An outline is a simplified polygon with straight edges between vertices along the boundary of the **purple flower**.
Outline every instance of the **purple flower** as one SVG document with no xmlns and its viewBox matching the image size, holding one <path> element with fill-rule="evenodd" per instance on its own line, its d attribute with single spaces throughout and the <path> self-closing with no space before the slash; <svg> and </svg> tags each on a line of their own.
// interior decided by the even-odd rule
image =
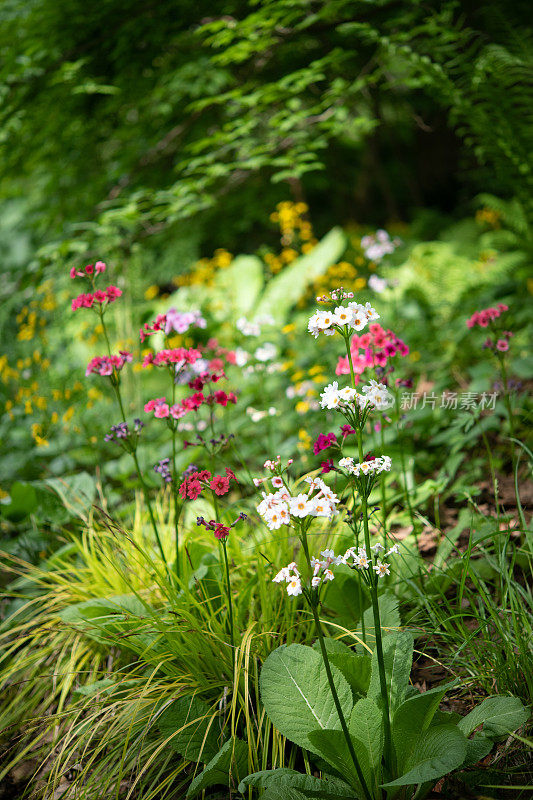
<svg viewBox="0 0 533 800">
<path fill-rule="evenodd" d="M 168 335 L 172 329 L 180 334 L 186 333 L 191 326 L 202 328 L 206 328 L 206 321 L 198 310 L 186 312 L 181 312 L 172 307 L 166 313 L 165 333 Z"/>
</svg>

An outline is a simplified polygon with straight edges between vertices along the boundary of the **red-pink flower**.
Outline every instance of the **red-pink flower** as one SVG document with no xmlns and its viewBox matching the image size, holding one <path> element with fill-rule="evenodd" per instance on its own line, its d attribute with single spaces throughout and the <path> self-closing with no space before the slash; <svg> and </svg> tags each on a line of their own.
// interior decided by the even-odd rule
<svg viewBox="0 0 533 800">
<path fill-rule="evenodd" d="M 106 264 L 102 261 L 97 261 L 95 264 L 95 273 L 98 274 L 103 273 L 106 269 Z"/>
<path fill-rule="evenodd" d="M 214 534 L 217 539 L 222 540 L 226 538 L 229 534 L 230 530 L 229 526 L 225 526 L 221 523 L 216 523 L 214 529 Z"/>
<path fill-rule="evenodd" d="M 496 347 L 499 351 L 504 352 L 508 350 L 509 348 L 509 342 L 505 339 L 499 339 L 496 344 Z"/>
<path fill-rule="evenodd" d="M 161 403 L 156 406 L 154 410 L 154 416 L 157 418 L 167 418 L 170 413 L 170 409 L 168 403 Z"/>
<path fill-rule="evenodd" d="M 216 495 L 222 495 L 226 494 L 229 490 L 230 482 L 230 478 L 217 475 L 211 480 L 209 484 L 210 488 L 214 491 Z"/>
</svg>

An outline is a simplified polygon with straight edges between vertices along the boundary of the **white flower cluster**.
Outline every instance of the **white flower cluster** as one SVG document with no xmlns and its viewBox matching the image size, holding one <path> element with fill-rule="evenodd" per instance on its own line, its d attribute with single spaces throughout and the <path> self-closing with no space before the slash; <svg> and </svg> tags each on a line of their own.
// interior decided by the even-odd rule
<svg viewBox="0 0 533 800">
<path fill-rule="evenodd" d="M 321 552 L 322 559 L 311 558 L 311 564 L 313 571 L 313 575 L 311 579 L 311 587 L 317 589 L 322 583 L 334 580 L 334 574 L 330 567 L 341 563 L 341 557 L 336 557 L 331 549 L 327 549 Z M 295 596 L 302 594 L 302 585 L 300 573 L 295 562 L 291 562 L 290 564 L 280 570 L 272 580 L 277 583 L 286 582 L 288 595 Z"/>
<path fill-rule="evenodd" d="M 270 530 L 278 529 L 283 525 L 290 524 L 292 518 L 303 518 L 309 516 L 330 518 L 337 513 L 336 504 L 340 502 L 339 498 L 327 485 L 321 478 L 305 478 L 309 485 L 308 492 L 292 496 L 279 477 L 275 476 L 272 480 L 272 485 L 276 487 L 282 484 L 278 491 L 268 494 L 262 493 L 263 499 L 256 508 Z M 275 462 L 266 462 L 267 469 L 269 464 Z"/>
<path fill-rule="evenodd" d="M 308 330 L 316 339 L 321 332 L 327 335 L 334 335 L 334 326 L 347 326 L 351 329 L 359 331 L 366 327 L 369 321 L 379 319 L 379 315 L 369 302 L 364 305 L 362 305 L 354 301 L 345 306 L 339 306 L 335 308 L 333 312 L 322 310 L 317 310 L 310 318 L 308 324 Z"/>
<path fill-rule="evenodd" d="M 374 473 L 378 474 L 384 471 L 391 471 L 391 458 L 388 456 L 383 456 L 381 457 L 377 457 L 371 460 L 362 462 L 355 462 L 352 457 L 345 457 L 339 460 L 339 466 L 343 469 L 357 477 Z"/>
<path fill-rule="evenodd" d="M 394 397 L 385 385 L 371 379 L 369 384 L 362 387 L 361 393 L 350 387 L 338 388 L 338 382 L 335 381 L 325 387 L 321 395 L 321 399 L 320 404 L 322 408 L 333 409 L 352 404 L 356 404 L 359 408 L 364 409 L 369 405 L 378 410 L 384 410 L 390 408 L 394 403 Z"/>
<path fill-rule="evenodd" d="M 246 414 L 250 417 L 252 422 L 256 423 L 259 422 L 268 416 L 275 416 L 279 413 L 276 408 L 272 406 L 266 411 L 262 410 L 258 410 L 251 406 L 246 408 Z"/>
<path fill-rule="evenodd" d="M 335 576 L 331 567 L 343 564 L 363 570 L 369 568 L 370 564 L 365 548 L 353 548 L 348 549 L 343 556 L 336 556 L 333 550 L 327 549 L 321 552 L 322 559 L 311 558 L 311 566 L 313 570 L 311 581 L 312 588 L 318 589 L 322 583 L 333 580 Z M 277 583 L 287 583 L 287 593 L 291 596 L 296 596 L 302 594 L 302 580 L 296 562 L 292 562 L 280 570 L 272 580 Z M 377 559 L 373 568 L 379 578 L 390 574 L 390 564 Z M 395 544 L 385 553 L 384 557 L 399 553 L 399 547 Z M 376 543 L 371 548 L 374 555 L 385 549 L 382 544 Z"/>
<path fill-rule="evenodd" d="M 236 327 L 244 336 L 251 337 L 256 337 L 260 335 L 262 326 L 267 325 L 274 325 L 275 321 L 270 315 L 264 315 L 254 319 L 254 321 L 250 321 L 244 316 L 240 317 L 236 322 Z"/>
<path fill-rule="evenodd" d="M 378 263 L 387 255 L 393 253 L 396 248 L 401 244 L 401 240 L 397 238 L 391 239 L 387 231 L 380 229 L 373 235 L 363 236 L 361 240 L 361 246 L 367 259 Z"/>
</svg>

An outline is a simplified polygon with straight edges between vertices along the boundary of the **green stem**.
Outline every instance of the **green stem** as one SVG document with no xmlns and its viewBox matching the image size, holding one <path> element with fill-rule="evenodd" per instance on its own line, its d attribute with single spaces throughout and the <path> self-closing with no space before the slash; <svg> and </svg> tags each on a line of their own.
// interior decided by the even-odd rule
<svg viewBox="0 0 533 800">
<path fill-rule="evenodd" d="M 374 572 L 369 530 L 367 498 L 363 493 L 361 499 L 366 553 L 369 560 L 369 582 L 373 614 L 375 636 L 381 695 L 384 708 L 384 732 L 385 738 L 384 755 L 385 765 L 392 775 L 392 743 L 390 713 L 390 707 L 387 686 L 383 652 L 381 626 L 377 589 L 377 577 Z M 359 427 L 357 431 L 360 460 L 363 461 L 362 433 Z"/>
<path fill-rule="evenodd" d="M 339 718 L 348 749 L 365 796 L 366 800 L 372 800 L 372 796 L 370 792 L 357 757 L 355 751 L 335 685 L 326 648 L 317 610 L 317 604 L 307 597 L 313 616 L 316 630 L 327 678 L 332 696 Z M 301 539 L 310 576 L 312 572 L 306 533 L 302 525 L 301 534 Z"/>
<path fill-rule="evenodd" d="M 385 472 L 382 472 L 380 480 L 381 486 L 382 521 L 383 527 L 383 544 L 386 551 L 388 546 L 387 541 L 387 518 L 386 495 Z M 385 445 L 383 419 L 380 424 L 380 428 L 382 451 L 382 455 L 384 450 Z"/>
<path fill-rule="evenodd" d="M 513 476 L 517 472 L 518 464 L 518 458 L 515 443 L 512 439 L 516 439 L 513 414 L 510 399 L 507 374 L 505 363 L 505 357 L 502 353 L 499 358 L 503 385 L 504 387 L 504 403 L 506 408 L 509 425 L 511 440 L 511 453 Z M 518 492 L 518 488 L 515 480 L 515 498 L 522 528 L 525 532 L 526 528 L 526 521 L 522 509 Z"/>
<path fill-rule="evenodd" d="M 228 609 L 230 632 L 230 637 L 232 652 L 233 674 L 235 667 L 235 658 L 236 654 L 235 649 L 234 628 L 233 615 L 233 610 L 231 592 L 229 566 L 227 552 L 227 541 L 225 538 L 222 542 L 222 547 L 224 556 L 226 580 L 228 605 Z"/>
<path fill-rule="evenodd" d="M 176 423 L 174 422 L 172 429 L 172 463 L 173 467 L 172 476 L 172 481 L 171 485 L 172 489 L 174 513 L 175 541 L 176 563 L 176 575 L 179 580 L 180 574 L 180 562 L 179 539 L 179 517 L 176 478 L 177 480 L 176 459 Z M 175 373 L 172 373 L 172 405 L 175 405 L 175 394 L 176 390 Z"/>
<path fill-rule="evenodd" d="M 131 454 L 136 468 L 137 475 L 142 487 L 145 500 L 148 508 L 150 520 L 160 552 L 163 561 L 166 566 L 166 558 L 155 520 L 151 503 L 149 496 L 149 491 L 144 479 L 138 460 L 136 450 L 132 450 Z M 126 423 L 126 416 L 120 389 L 120 381 L 115 372 L 112 377 L 112 383 L 120 410 L 123 422 Z M 106 325 L 105 325 L 103 312 L 100 307 L 100 315 L 101 323 L 108 350 L 108 355 L 111 356 L 111 347 Z"/>
</svg>

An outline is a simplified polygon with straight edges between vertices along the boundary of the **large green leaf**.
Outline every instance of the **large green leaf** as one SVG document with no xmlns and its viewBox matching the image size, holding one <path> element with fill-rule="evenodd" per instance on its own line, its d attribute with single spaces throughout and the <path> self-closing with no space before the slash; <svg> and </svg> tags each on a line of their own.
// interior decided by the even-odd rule
<svg viewBox="0 0 533 800">
<path fill-rule="evenodd" d="M 368 687 L 370 676 L 371 659 L 368 653 L 360 654 L 356 653 L 345 644 L 337 640 L 330 638 L 324 639 L 330 662 L 338 668 L 350 685 L 355 696 L 366 694 Z M 319 642 L 315 642 L 313 648 L 318 652 L 320 652 Z"/>
<path fill-rule="evenodd" d="M 318 729 L 340 729 L 340 722 L 331 693 L 321 655 L 311 648 L 297 643 L 287 646 L 283 646 L 272 652 L 266 660 L 261 671 L 260 684 L 261 696 L 267 715 L 278 730 L 291 741 L 306 749 L 314 750 L 308 736 L 309 732 Z M 348 683 L 339 670 L 332 666 L 333 679 L 344 714 L 349 717 L 353 704 L 352 693 Z"/>
<path fill-rule="evenodd" d="M 279 768 L 277 769 L 260 771 L 247 776 L 242 780 L 238 787 L 239 792 L 245 794 L 247 787 L 251 786 L 260 789 L 271 788 L 275 787 L 281 789 L 290 787 L 304 791 L 306 795 L 315 797 L 326 796 L 342 798 L 353 798 L 353 792 L 348 784 L 336 778 L 321 779 L 311 775 L 304 774 L 288 768 Z"/>
<path fill-rule="evenodd" d="M 430 728 L 422 734 L 417 741 L 412 754 L 405 766 L 406 772 L 401 777 L 382 785 L 386 788 L 401 786 L 413 785 L 437 780 L 447 774 L 460 767 L 463 763 L 467 754 L 467 739 L 455 725 L 443 725 Z"/>
<path fill-rule="evenodd" d="M 363 746 L 368 756 L 368 763 L 370 767 L 368 778 L 370 783 L 371 775 L 378 767 L 381 761 L 384 743 L 383 718 L 381 711 L 373 700 L 369 698 L 364 698 L 355 703 L 348 725 L 350 733 L 355 740 Z M 356 747 L 356 752 L 360 752 L 360 748 Z"/>
<path fill-rule="evenodd" d="M 355 787 L 357 792 L 362 794 L 362 787 L 344 735 L 342 730 L 332 729 L 318 729 L 309 733 L 309 738 L 314 752 L 318 752 L 337 772 L 348 780 L 351 786 Z M 368 755 L 363 747 L 359 746 L 357 742 L 353 741 L 357 760 L 365 778 L 369 772 Z"/>
<path fill-rule="evenodd" d="M 87 523 L 88 515 L 94 501 L 96 494 L 96 486 L 93 478 L 86 471 L 75 475 L 58 478 L 49 478 L 44 482 L 58 494 L 65 507 L 73 516 L 77 516 Z"/>
<path fill-rule="evenodd" d="M 412 664 L 413 642 L 413 635 L 406 631 L 402 631 L 383 638 L 383 650 L 386 676 L 391 712 L 403 701 L 409 682 L 409 678 Z M 368 696 L 373 699 L 379 699 L 381 695 L 377 652 L 375 648 L 372 656 L 371 677 L 368 692 Z"/>
<path fill-rule="evenodd" d="M 220 750 L 194 779 L 188 789 L 186 797 L 190 798 L 194 797 L 207 787 L 218 785 L 230 786 L 233 776 L 238 780 L 240 775 L 244 775 L 247 769 L 248 755 L 248 747 L 246 743 L 233 736 L 223 746 Z"/>
<path fill-rule="evenodd" d="M 34 487 L 30 484 L 17 481 L 12 485 L 10 492 L 10 501 L 0 503 L 0 514 L 14 522 L 19 522 L 33 512 L 37 506 L 37 495 Z"/>
<path fill-rule="evenodd" d="M 346 244 L 346 237 L 340 228 L 334 228 L 315 246 L 311 252 L 299 258 L 270 281 L 255 310 L 255 315 L 271 314 L 278 324 L 284 322 L 290 310 L 305 292 L 308 286 L 327 271 L 331 265 L 335 263 L 344 251 Z"/>
<path fill-rule="evenodd" d="M 483 733 L 488 736 L 498 737 L 508 734 L 527 722 L 530 715 L 518 698 L 510 696 L 497 696 L 487 698 L 460 721 L 458 727 L 467 736 L 479 726 L 483 724 Z"/>
<path fill-rule="evenodd" d="M 177 698 L 158 718 L 158 727 L 165 738 L 170 737 L 169 744 L 177 753 L 192 761 L 199 761 L 208 762 L 216 756 L 219 750 L 219 733 L 213 713 L 209 706 L 199 698 L 191 696 Z"/>
<path fill-rule="evenodd" d="M 455 682 L 450 683 L 410 697 L 402 702 L 395 711 L 392 722 L 392 736 L 396 754 L 398 769 L 403 770 L 411 755 L 414 747 L 420 735 L 428 728 L 439 705 L 446 692 Z"/>
<path fill-rule="evenodd" d="M 231 308 L 233 312 L 232 316 L 236 318 L 243 315 L 248 315 L 257 301 L 264 282 L 262 262 L 256 256 L 242 255 L 236 257 L 229 267 L 218 272 L 215 283 L 215 288 L 224 302 L 225 309 Z"/>
<path fill-rule="evenodd" d="M 391 632 L 387 629 L 400 627 L 400 616 L 398 606 L 398 598 L 391 592 L 385 592 L 383 595 L 379 596 L 378 601 L 380 616 L 381 627 L 383 636 L 387 635 Z M 364 611 L 363 617 L 365 625 L 365 633 L 368 638 L 367 643 L 372 646 L 375 639 L 373 611 L 372 606 Z M 359 650 L 363 649 L 361 645 L 357 645 Z"/>
</svg>

